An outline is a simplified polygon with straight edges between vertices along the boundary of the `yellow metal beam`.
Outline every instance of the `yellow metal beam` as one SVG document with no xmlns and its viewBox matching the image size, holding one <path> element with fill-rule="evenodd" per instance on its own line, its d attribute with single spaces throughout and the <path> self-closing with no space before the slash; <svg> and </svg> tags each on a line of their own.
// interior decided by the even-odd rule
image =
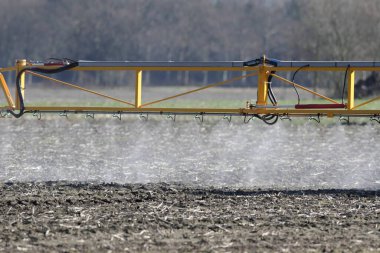
<svg viewBox="0 0 380 253">
<path fill-rule="evenodd" d="M 15 107 L 15 105 L 11 95 L 7 84 L 3 75 L 0 72 L 0 83 L 5 97 L 7 101 L 8 105 L 10 109 Z"/>
<path fill-rule="evenodd" d="M 268 108 L 264 110 L 259 108 L 248 109 L 246 108 L 163 108 L 144 108 L 122 107 L 102 107 L 80 106 L 28 106 L 24 108 L 27 111 L 49 111 L 54 112 L 58 111 L 77 112 L 83 111 L 84 112 L 88 111 L 95 112 L 122 112 L 139 113 L 146 112 L 179 113 L 210 113 L 242 115 L 247 114 L 280 114 L 278 115 L 286 114 L 291 116 L 304 115 L 327 115 L 331 116 L 348 115 L 358 115 L 371 116 L 380 114 L 380 110 L 357 110 L 335 109 L 302 109 L 284 108 L 278 109 L 272 108 Z"/>
<path fill-rule="evenodd" d="M 140 66 L 130 67 L 77 67 L 71 70 L 78 71 L 109 71 L 113 70 L 122 71 L 133 71 L 136 73 L 135 82 L 135 99 L 134 103 L 119 99 L 91 90 L 37 73 L 31 72 L 25 72 L 43 78 L 86 92 L 91 93 L 129 106 L 123 107 L 117 107 L 65 106 L 28 106 L 24 109 L 28 111 L 44 111 L 53 112 L 57 111 L 84 112 L 98 112 L 111 113 L 115 112 L 138 113 L 146 112 L 165 113 L 192 113 L 229 114 L 234 115 L 257 114 L 275 114 L 279 115 L 286 114 L 292 116 L 299 116 L 318 115 L 331 117 L 333 116 L 346 115 L 369 116 L 380 115 L 380 110 L 358 110 L 358 108 L 375 101 L 380 100 L 380 96 L 367 101 L 355 106 L 354 99 L 355 71 L 380 71 L 380 67 L 350 67 L 348 72 L 348 88 L 347 109 L 295 109 L 294 107 L 284 108 L 278 108 L 264 107 L 267 105 L 268 77 L 272 71 L 282 72 L 295 71 L 300 67 L 276 67 L 265 64 L 265 57 L 264 62 L 261 66 L 247 67 L 157 67 L 144 67 Z M 146 107 L 148 106 L 196 92 L 246 78 L 246 77 L 258 75 L 257 104 L 265 108 L 179 108 Z M 143 71 L 233 71 L 250 72 L 248 74 L 188 91 L 172 96 L 149 102 L 142 104 L 142 91 Z M 5 68 L 0 68 L 0 83 L 8 103 L 8 107 L 0 108 L 1 109 L 12 107 L 20 109 L 20 101 L 16 94 L 15 106 L 4 78 L 1 74 L 1 72 L 16 70 L 16 74 L 23 69 L 27 65 L 33 67 L 33 63 L 28 63 L 24 60 L 18 60 L 15 67 Z M 340 103 L 328 97 L 313 91 L 276 74 L 271 74 L 276 78 L 335 104 L 340 104 Z M 308 67 L 300 71 L 346 71 L 347 67 Z M 24 94 L 25 84 L 25 75 L 22 75 L 21 82 L 22 94 Z M 48 69 L 55 69 L 57 66 L 42 66 L 38 65 L 39 68 Z"/>
<path fill-rule="evenodd" d="M 146 71 L 257 71 L 260 66 L 256 66 L 232 67 L 145 67 L 141 66 L 135 67 L 128 67 L 124 66 L 120 67 L 87 67 L 79 66 L 69 70 L 72 71 L 135 71 L 139 70 Z M 326 71 L 337 72 L 341 72 L 345 71 L 347 67 L 308 67 L 300 70 L 300 71 L 305 72 L 322 72 Z M 285 72 L 291 72 L 295 71 L 299 69 L 299 67 L 278 67 L 265 65 L 268 71 Z M 380 71 L 380 67 L 350 67 L 351 70 L 356 71 Z M 9 68 L 0 68 L 0 72 L 15 70 L 15 67 L 11 67 Z M 48 69 L 55 69 L 58 67 L 52 66 L 38 66 L 39 68 Z"/>
<path fill-rule="evenodd" d="M 343 72 L 348 68 L 346 67 L 309 67 L 299 70 L 302 72 L 327 72 L 325 71 L 334 72 Z M 299 69 L 299 67 L 277 67 L 267 66 L 268 69 L 269 67 L 271 71 L 282 72 L 293 72 Z M 350 70 L 357 71 L 380 71 L 380 67 L 350 67 Z"/>
<path fill-rule="evenodd" d="M 355 79 L 355 71 L 354 71 L 350 69 L 348 71 L 348 93 L 347 104 L 347 108 L 348 110 L 352 110 L 354 107 L 354 97 Z"/>
<path fill-rule="evenodd" d="M 14 67 L 0 68 L 0 72 L 2 73 L 3 72 L 13 71 L 17 70 L 17 67 L 13 66 Z"/>
<path fill-rule="evenodd" d="M 135 108 L 137 108 L 141 107 L 142 99 L 142 70 L 136 70 L 135 75 Z"/>
<path fill-rule="evenodd" d="M 137 67 L 76 67 L 72 69 L 69 70 L 72 71 L 136 71 L 140 70 L 145 71 L 253 71 L 258 69 L 258 67 L 248 67 L 250 66 L 244 67 L 145 67 L 139 66 Z M 45 68 L 50 69 L 54 69 L 54 67 L 42 67 Z"/>
<path fill-rule="evenodd" d="M 268 76 L 268 72 L 266 67 L 262 66 L 259 68 L 258 75 L 258 81 L 257 86 L 258 84 L 257 93 L 257 100 L 256 104 L 262 106 L 267 104 L 268 82 L 267 84 Z"/>
<path fill-rule="evenodd" d="M 245 109 L 235 108 L 237 109 L 209 108 L 143 108 L 121 107 L 102 107 L 80 106 L 27 106 L 24 110 L 31 111 L 79 111 L 77 112 L 83 111 L 87 111 L 110 112 L 130 112 L 135 113 L 150 112 L 185 113 L 229 113 L 235 113 L 241 114 Z"/>
</svg>

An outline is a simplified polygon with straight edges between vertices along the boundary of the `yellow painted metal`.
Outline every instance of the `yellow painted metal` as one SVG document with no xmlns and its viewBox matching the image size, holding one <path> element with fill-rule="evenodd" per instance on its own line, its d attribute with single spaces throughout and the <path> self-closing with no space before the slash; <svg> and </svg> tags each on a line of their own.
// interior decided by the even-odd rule
<svg viewBox="0 0 380 253">
<path fill-rule="evenodd" d="M 283 108 L 279 109 L 266 109 L 265 113 L 273 114 L 302 115 L 318 115 L 325 116 L 330 115 L 328 116 L 350 115 L 372 115 L 377 114 L 380 110 L 351 110 L 351 111 L 344 109 L 296 109 L 292 108 L 286 109 L 287 108 Z M 259 110 L 253 110 L 255 111 L 251 113 L 257 113 L 261 114 L 264 112 Z"/>
<path fill-rule="evenodd" d="M 258 84 L 257 93 L 257 100 L 256 104 L 262 106 L 267 104 L 268 85 L 267 81 L 268 79 L 268 72 L 266 67 L 262 66 L 260 68 L 259 66 L 258 77 L 258 81 L 257 86 Z"/>
<path fill-rule="evenodd" d="M 142 99 L 142 70 L 136 70 L 135 75 L 135 108 L 137 108 L 141 107 Z"/>
<path fill-rule="evenodd" d="M 135 84 L 135 99 L 134 103 L 116 98 L 63 81 L 33 72 L 25 72 L 67 86 L 121 103 L 127 106 L 115 107 L 64 106 L 40 106 L 26 105 L 25 111 L 36 111 L 57 112 L 61 111 L 74 112 L 93 112 L 114 113 L 118 112 L 133 113 L 153 112 L 158 113 L 191 113 L 195 114 L 199 113 L 220 114 L 241 115 L 264 114 L 271 114 L 297 116 L 306 116 L 315 115 L 332 117 L 335 116 L 353 115 L 358 116 L 369 116 L 380 115 L 380 110 L 358 110 L 358 108 L 380 99 L 380 96 L 367 101 L 355 106 L 354 97 L 355 71 L 380 71 L 380 67 L 350 67 L 348 73 L 348 88 L 347 109 L 296 109 L 290 105 L 289 108 L 278 108 L 266 107 L 268 97 L 268 77 L 273 71 L 280 72 L 296 71 L 300 67 L 276 67 L 265 64 L 265 57 L 264 62 L 261 66 L 247 67 L 141 67 L 77 67 L 70 70 L 79 71 L 108 71 L 112 70 L 129 71 L 133 71 L 136 73 Z M 252 76 L 258 76 L 257 97 L 256 105 L 264 107 L 230 108 L 179 108 L 157 107 L 149 107 L 151 105 L 214 87 L 243 79 Z M 142 90 L 143 78 L 142 76 L 144 71 L 233 71 L 248 72 L 248 74 L 233 78 L 168 97 L 142 104 Z M 15 71 L 17 73 L 27 66 L 34 66 L 24 60 L 18 60 L 15 67 L 5 68 L 0 68 L 0 80 L 3 90 L 8 102 L 8 107 L 2 107 L 1 110 L 8 109 L 14 104 L 6 83 L 4 78 L 1 73 L 7 71 Z M 291 81 L 277 74 L 271 74 L 276 78 L 284 82 L 295 86 L 330 102 L 336 104 L 341 104 L 330 98 Z M 346 71 L 346 67 L 308 67 L 299 71 Z M 25 76 L 23 75 L 21 81 L 22 92 L 24 93 L 25 85 Z M 57 67 L 53 66 L 39 66 L 39 68 L 48 69 L 53 69 Z M 20 109 L 18 96 L 16 95 L 16 104 L 15 108 Z M 242 106 L 245 104 L 242 100 Z"/>
<path fill-rule="evenodd" d="M 196 89 L 185 92 L 168 97 L 161 99 L 149 102 L 142 105 L 140 106 L 143 107 L 162 102 L 168 100 L 176 98 L 203 90 L 218 86 L 234 82 L 248 77 L 255 76 L 257 75 L 256 71 L 255 73 L 251 73 L 237 77 L 233 78 L 220 82 L 219 82 L 212 84 Z"/>
<path fill-rule="evenodd" d="M 145 67 L 141 66 L 135 67 L 87 67 L 79 66 L 81 67 L 76 67 L 70 70 L 77 71 L 135 71 L 139 70 L 146 71 L 240 71 L 253 71 L 258 69 L 258 67 L 203 67 Z M 42 67 L 44 68 L 48 68 L 52 69 L 54 67 Z"/>
<path fill-rule="evenodd" d="M 67 106 L 63 107 L 59 106 L 27 106 L 24 110 L 33 111 L 67 111 L 84 112 L 88 111 L 111 112 L 133 112 L 137 113 L 148 112 L 152 112 L 175 113 L 217 113 L 236 114 L 240 114 L 244 113 L 244 108 L 231 109 L 227 108 L 228 109 L 218 108 L 168 108 L 164 107 L 160 108 L 144 108 L 122 107 L 107 107 L 75 106 L 71 106 L 73 107 Z"/>
<path fill-rule="evenodd" d="M 53 78 L 40 74 L 34 72 L 26 71 L 26 73 L 42 78 L 64 85 L 80 90 L 86 92 L 102 97 L 118 102 L 133 106 L 135 105 L 127 101 L 119 99 L 91 90 L 66 82 Z"/>
<path fill-rule="evenodd" d="M 3 75 L 0 72 L 0 82 L 3 92 L 8 104 L 9 108 L 9 109 L 14 108 L 15 108 L 15 105 L 11 95 L 7 84 Z"/>
<path fill-rule="evenodd" d="M 255 71 L 259 70 L 260 66 L 256 66 L 232 67 L 146 67 L 142 66 L 134 67 L 129 67 L 125 66 L 119 67 L 89 67 L 79 66 L 69 70 L 72 71 L 136 71 L 140 70 L 145 71 L 239 71 L 237 72 L 246 71 Z M 308 67 L 300 70 L 300 71 L 305 72 L 323 72 L 327 71 L 336 72 L 344 72 L 347 67 Z M 265 65 L 268 71 L 285 72 L 291 72 L 295 71 L 299 69 L 299 67 L 277 67 L 273 66 Z M 350 67 L 351 70 L 356 71 L 380 71 L 380 66 L 378 67 Z M 14 66 L 9 68 L 0 68 L 0 72 L 14 70 Z M 39 68 L 46 69 L 55 69 L 55 66 L 38 66 Z"/>
<path fill-rule="evenodd" d="M 85 67 L 82 66 L 71 69 L 71 71 L 134 71 L 138 70 L 147 71 L 239 71 L 257 71 L 259 68 L 259 66 L 249 67 L 251 66 L 237 67 L 141 67 L 143 66 L 135 67 Z M 344 72 L 347 67 L 308 67 L 299 71 L 306 72 L 323 72 L 327 71 L 336 72 Z M 270 71 L 283 72 L 293 72 L 300 68 L 298 67 L 280 67 L 270 66 L 266 65 L 265 67 Z M 351 70 L 358 71 L 380 71 L 380 67 L 350 67 Z M 54 67 L 48 66 L 41 68 L 48 69 L 54 69 Z"/>
<path fill-rule="evenodd" d="M 27 63 L 26 59 L 16 60 L 16 78 L 18 75 L 18 73 L 24 69 Z M 24 99 L 25 97 L 25 73 L 22 73 L 20 77 L 20 82 L 21 94 Z M 15 90 L 16 98 L 16 102 L 15 107 L 16 109 L 20 109 L 20 100 L 18 92 L 16 86 L 16 92 Z"/>
<path fill-rule="evenodd" d="M 348 69 L 348 91 L 347 104 L 347 108 L 348 110 L 352 110 L 354 107 L 354 103 L 355 79 L 355 71 Z"/>
<path fill-rule="evenodd" d="M 308 67 L 300 70 L 300 71 L 305 72 L 343 72 L 348 68 L 346 67 Z M 293 72 L 300 68 L 298 67 L 268 67 L 271 71 L 282 72 Z M 351 70 L 356 71 L 380 71 L 380 67 L 350 67 Z"/>
<path fill-rule="evenodd" d="M 17 67 L 13 66 L 15 67 L 0 68 L 0 73 L 4 72 L 13 71 L 17 70 Z"/>
<path fill-rule="evenodd" d="M 298 84 L 291 81 L 276 74 L 272 74 L 272 76 L 280 80 L 289 84 L 291 84 L 299 88 L 317 96 L 331 102 L 336 104 L 340 104 L 340 103 L 328 97 L 313 91 L 309 89 L 304 87 L 304 86 Z"/>
<path fill-rule="evenodd" d="M 27 106 L 24 110 L 31 111 L 47 111 L 56 112 L 62 111 L 71 112 L 123 112 L 142 113 L 146 112 L 165 113 L 200 113 L 241 115 L 260 114 L 275 114 L 297 116 L 313 115 L 328 116 L 353 115 L 365 115 L 370 116 L 379 114 L 380 110 L 357 110 L 335 109 L 305 109 L 283 108 L 279 109 L 271 108 L 264 109 L 255 108 L 251 109 L 243 108 L 168 108 L 164 107 L 160 108 L 144 108 L 122 107 L 102 107 L 80 106 L 64 106 L 66 107 L 58 106 Z"/>
</svg>

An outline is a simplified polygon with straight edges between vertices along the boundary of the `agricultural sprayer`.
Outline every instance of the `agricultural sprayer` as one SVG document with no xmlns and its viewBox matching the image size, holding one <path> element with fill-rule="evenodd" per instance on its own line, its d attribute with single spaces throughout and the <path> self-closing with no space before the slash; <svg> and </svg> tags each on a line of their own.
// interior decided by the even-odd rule
<svg viewBox="0 0 380 253">
<path fill-rule="evenodd" d="M 275 124 L 279 118 L 304 117 L 312 117 L 317 120 L 321 117 L 367 117 L 373 120 L 380 121 L 380 109 L 361 109 L 366 105 L 380 99 L 378 96 L 355 105 L 355 71 L 380 71 L 380 62 L 372 61 L 282 61 L 264 57 L 247 61 L 199 62 L 174 62 L 144 61 L 140 62 L 130 61 L 76 61 L 68 59 L 53 59 L 43 62 L 39 62 L 23 60 L 18 60 L 15 66 L 0 69 L 0 82 L 7 105 L 0 108 L 2 117 L 9 115 L 19 118 L 26 113 L 37 115 L 44 113 L 54 113 L 67 114 L 71 113 L 91 115 L 98 114 L 110 114 L 121 118 L 121 114 L 162 114 L 174 119 L 176 115 L 194 115 L 203 120 L 203 115 L 219 115 L 229 119 L 233 116 L 243 116 L 246 123 L 253 118 L 257 118 L 268 124 Z M 238 72 L 238 76 L 171 96 L 151 101 L 142 101 L 143 75 L 145 71 L 200 71 L 204 72 L 223 71 Z M 239 108 L 192 108 L 156 106 L 162 102 L 178 98 L 186 95 L 215 87 L 224 85 L 248 78 L 256 75 L 257 81 L 257 93 L 256 102 L 242 101 Z M 25 103 L 25 75 L 30 75 L 49 80 L 65 86 L 111 100 L 120 104 L 120 106 L 39 106 Z M 58 79 L 51 77 L 51 74 L 59 73 L 66 71 L 131 71 L 135 73 L 134 84 L 134 101 L 128 101 L 89 89 Z M 343 72 L 344 76 L 342 101 L 338 101 L 295 82 L 294 78 L 297 73 L 306 71 L 319 72 Z M 298 95 L 297 89 L 310 93 L 324 101 L 323 103 L 303 104 L 299 98 L 297 103 L 289 105 L 284 105 L 278 102 L 270 85 L 275 78 L 285 85 L 293 86 Z M 11 71 L 15 72 L 16 78 L 16 90 L 14 99 L 2 73 Z M 284 76 L 292 76 L 292 78 L 285 78 Z"/>
</svg>

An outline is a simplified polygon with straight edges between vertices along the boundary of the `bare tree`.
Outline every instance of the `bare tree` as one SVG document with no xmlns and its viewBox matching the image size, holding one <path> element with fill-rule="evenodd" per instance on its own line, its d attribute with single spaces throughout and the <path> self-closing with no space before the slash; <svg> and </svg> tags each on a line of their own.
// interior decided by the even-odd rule
<svg viewBox="0 0 380 253">
<path fill-rule="evenodd" d="M 372 60 L 380 58 L 379 42 L 380 32 L 380 6 L 377 0 L 321 0 L 317 1 L 301 0 L 201 0 L 197 1 L 175 0 L 130 0 L 126 1 L 76 0 L 57 1 L 45 0 L 2 0 L 0 11 L 0 29 L 2 40 L 0 44 L 0 66 L 13 64 L 16 58 L 42 59 L 50 57 L 67 57 L 77 59 L 102 60 L 166 60 L 189 61 L 245 60 L 265 55 L 280 59 L 339 60 Z M 149 78 L 153 83 L 188 82 L 210 82 L 223 77 L 204 73 L 203 76 L 198 74 L 152 73 Z M 332 76 L 326 85 L 336 96 L 341 92 L 338 83 L 342 81 L 342 76 Z M 88 74 L 98 83 L 104 83 L 112 77 Z M 321 80 L 315 75 L 316 81 L 321 88 Z M 225 72 L 223 78 L 227 78 L 232 74 Z M 303 77 L 311 80 L 312 75 Z M 122 79 L 128 76 L 118 76 Z"/>
</svg>

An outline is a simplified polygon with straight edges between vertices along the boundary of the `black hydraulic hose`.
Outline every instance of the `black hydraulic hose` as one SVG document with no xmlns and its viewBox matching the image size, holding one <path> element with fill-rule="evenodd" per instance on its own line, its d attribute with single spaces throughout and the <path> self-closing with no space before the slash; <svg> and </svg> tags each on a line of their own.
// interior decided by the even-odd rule
<svg viewBox="0 0 380 253">
<path fill-rule="evenodd" d="M 20 109 L 18 113 L 16 113 L 12 110 L 8 110 L 7 112 L 14 116 L 16 118 L 20 118 L 24 113 L 24 102 L 21 89 L 20 80 L 21 75 L 19 74 L 24 72 L 22 71 L 17 75 L 16 80 L 16 88 L 19 101 L 20 107 Z"/>
<path fill-rule="evenodd" d="M 24 114 L 25 110 L 24 100 L 21 89 L 21 77 L 24 72 L 27 71 L 42 73 L 47 74 L 53 74 L 62 72 L 73 68 L 78 66 L 79 63 L 77 61 L 73 61 L 68 59 L 63 59 L 63 61 L 70 62 L 63 66 L 55 69 L 44 69 L 36 67 L 26 68 L 25 68 L 19 72 L 16 78 L 16 88 L 20 105 L 20 109 L 18 113 L 17 113 L 12 110 L 8 110 L 8 112 L 16 118 L 19 118 Z"/>
<path fill-rule="evenodd" d="M 346 84 L 346 82 L 348 71 L 350 67 L 350 65 L 347 65 L 347 67 L 345 73 L 344 79 L 344 83 L 342 91 L 342 96 L 341 101 L 342 99 L 342 105 L 344 102 L 344 95 Z"/>
<path fill-rule="evenodd" d="M 276 114 L 268 114 L 261 116 L 257 114 L 254 114 L 253 116 L 261 120 L 268 125 L 275 125 L 273 124 L 277 123 L 279 116 Z"/>
<path fill-rule="evenodd" d="M 293 87 L 297 95 L 298 100 L 298 104 L 300 104 L 300 96 L 297 89 L 294 84 L 295 77 L 298 72 L 303 68 L 311 66 L 308 64 L 303 66 L 302 66 L 295 71 L 292 77 L 292 79 Z"/>
<path fill-rule="evenodd" d="M 274 94 L 272 88 L 271 83 L 273 76 L 271 75 L 276 73 L 275 71 L 271 71 L 270 76 L 269 74 L 267 82 L 268 84 L 268 96 L 270 100 L 273 105 L 277 105 L 277 100 Z"/>
<path fill-rule="evenodd" d="M 276 98 L 275 98 L 271 88 L 269 83 L 268 86 L 268 97 L 274 107 L 277 103 Z"/>
<path fill-rule="evenodd" d="M 268 114 L 261 117 L 261 118 L 263 122 L 269 125 L 274 125 L 278 120 L 279 116 L 277 115 L 272 114 Z"/>
</svg>

